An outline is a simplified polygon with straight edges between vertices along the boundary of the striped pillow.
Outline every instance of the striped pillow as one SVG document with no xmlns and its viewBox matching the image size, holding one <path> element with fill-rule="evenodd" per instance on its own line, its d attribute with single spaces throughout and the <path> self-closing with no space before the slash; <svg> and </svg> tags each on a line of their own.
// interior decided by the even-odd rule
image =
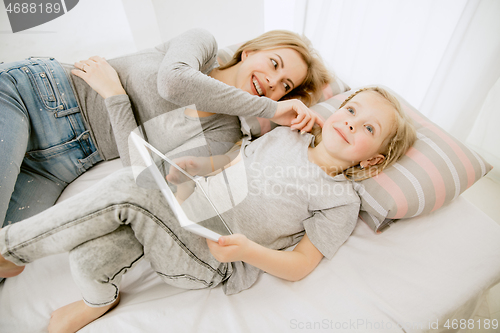
<svg viewBox="0 0 500 333">
<path fill-rule="evenodd" d="M 245 136 L 258 137 L 270 131 L 278 125 L 266 118 L 254 117 L 240 117 L 241 127 L 242 132 Z M 334 81 L 327 85 L 325 87 L 319 101 L 325 101 L 338 94 L 346 91 L 351 88 L 336 76 Z M 237 44 L 218 50 L 218 61 L 220 65 L 227 63 L 232 57 L 241 44 Z"/>
<path fill-rule="evenodd" d="M 480 156 L 433 123 L 414 108 L 406 101 L 395 93 L 391 91 L 399 100 L 403 108 L 414 121 L 417 132 L 417 141 L 402 159 L 375 177 L 355 183 L 355 188 L 361 198 L 361 206 L 360 217 L 378 234 L 398 219 L 409 218 L 434 211 L 454 199 L 493 168 Z M 311 108 L 325 117 L 337 110 L 341 104 L 353 91 L 334 96 L 330 99 Z"/>
</svg>

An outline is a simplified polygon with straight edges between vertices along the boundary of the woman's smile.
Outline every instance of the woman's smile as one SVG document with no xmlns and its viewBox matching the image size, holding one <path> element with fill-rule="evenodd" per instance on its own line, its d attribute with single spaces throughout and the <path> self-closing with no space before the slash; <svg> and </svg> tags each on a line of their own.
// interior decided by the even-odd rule
<svg viewBox="0 0 500 333">
<path fill-rule="evenodd" d="M 264 96 L 266 95 L 266 91 L 265 90 L 260 83 L 260 82 L 256 76 L 254 74 L 252 77 L 252 82 L 255 89 L 255 93 L 260 96 Z"/>
<path fill-rule="evenodd" d="M 286 48 L 278 49 L 255 51 L 244 51 L 242 54 L 242 60 L 239 64 L 235 66 L 236 71 L 233 82 L 235 87 L 239 88 L 257 96 L 264 96 L 277 101 L 302 83 L 306 77 L 307 71 L 307 66 L 299 53 L 292 49 Z"/>
</svg>

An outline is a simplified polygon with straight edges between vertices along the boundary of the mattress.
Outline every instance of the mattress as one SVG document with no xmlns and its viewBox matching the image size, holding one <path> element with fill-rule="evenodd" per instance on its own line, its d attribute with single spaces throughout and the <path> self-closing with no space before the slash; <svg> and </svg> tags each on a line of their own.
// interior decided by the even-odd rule
<svg viewBox="0 0 500 333">
<path fill-rule="evenodd" d="M 297 332 L 327 331 L 356 332 L 455 332 L 459 330 L 445 326 L 464 319 L 469 319 L 486 291 L 500 280 L 500 226 L 461 196 L 448 205 L 428 215 L 399 221 L 381 234 L 376 234 L 360 219 L 352 235 L 331 260 L 324 259 L 310 275 L 298 282 L 288 282 L 264 273 L 252 288 L 231 296 L 224 295 L 221 287 L 209 290 L 182 290 L 163 283 L 145 260 L 125 275 L 122 284 L 122 297 L 119 306 L 104 316 L 83 328 L 81 332 Z M 62 306 L 81 299 L 72 279 L 66 254 L 59 254 L 29 264 L 21 275 L 6 280 L 0 287 L 0 331 L 12 333 L 23 332 L 45 332 L 52 311 Z M 119 160 L 100 163 L 68 186 L 61 196 L 61 201 L 89 186 L 122 166 Z"/>
</svg>

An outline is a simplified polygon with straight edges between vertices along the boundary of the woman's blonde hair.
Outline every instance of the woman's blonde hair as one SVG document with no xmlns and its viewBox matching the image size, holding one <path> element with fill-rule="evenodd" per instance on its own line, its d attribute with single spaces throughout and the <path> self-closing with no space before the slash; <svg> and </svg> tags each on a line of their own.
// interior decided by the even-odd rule
<svg viewBox="0 0 500 333">
<path fill-rule="evenodd" d="M 395 109 L 395 120 L 392 132 L 383 142 L 381 150 L 378 152 L 386 157 L 382 163 L 367 168 L 363 168 L 359 165 L 353 166 L 343 171 L 343 173 L 347 179 L 358 181 L 370 178 L 376 175 L 403 157 L 416 140 L 416 130 L 410 117 L 405 113 L 396 97 L 383 88 L 374 86 L 375 87 L 366 87 L 358 90 L 348 97 L 341 105 L 339 109 L 345 106 L 353 97 L 362 92 L 371 91 L 378 93 Z M 322 141 L 321 133 L 321 129 L 318 125 L 313 128 L 312 134 L 315 135 L 315 145 Z"/>
<path fill-rule="evenodd" d="M 306 77 L 302 83 L 284 96 L 281 100 L 290 99 L 300 99 L 305 105 L 309 106 L 317 102 L 321 96 L 323 88 L 332 81 L 332 75 L 327 69 L 318 53 L 313 49 L 310 41 L 304 36 L 285 30 L 274 30 L 265 33 L 247 42 L 240 46 L 233 56 L 231 60 L 219 68 L 221 70 L 231 67 L 240 62 L 243 50 L 254 51 L 267 50 L 281 48 L 289 48 L 298 52 L 306 64 L 307 68 L 307 72 Z"/>
</svg>

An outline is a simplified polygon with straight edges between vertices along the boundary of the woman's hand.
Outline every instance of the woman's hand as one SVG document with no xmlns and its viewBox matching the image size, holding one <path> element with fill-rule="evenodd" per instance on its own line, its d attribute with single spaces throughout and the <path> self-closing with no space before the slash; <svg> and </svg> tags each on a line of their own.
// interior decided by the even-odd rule
<svg viewBox="0 0 500 333">
<path fill-rule="evenodd" d="M 86 81 L 98 94 L 104 98 L 110 97 L 115 95 L 126 94 L 116 71 L 104 58 L 98 56 L 94 56 L 86 60 L 78 61 L 73 65 L 78 69 L 74 69 L 70 72 Z"/>
<path fill-rule="evenodd" d="M 207 244 L 212 255 L 220 262 L 225 262 L 244 261 L 245 257 L 249 250 L 252 243 L 247 237 L 241 234 L 235 234 L 227 236 L 221 236 L 217 242 L 207 239 Z"/>
<path fill-rule="evenodd" d="M 303 132 L 310 132 L 316 122 L 321 128 L 324 123 L 323 119 L 299 100 L 295 99 L 283 101 L 278 101 L 278 107 L 274 117 L 269 120 L 281 125 L 289 126 L 293 129 Z"/>
</svg>

